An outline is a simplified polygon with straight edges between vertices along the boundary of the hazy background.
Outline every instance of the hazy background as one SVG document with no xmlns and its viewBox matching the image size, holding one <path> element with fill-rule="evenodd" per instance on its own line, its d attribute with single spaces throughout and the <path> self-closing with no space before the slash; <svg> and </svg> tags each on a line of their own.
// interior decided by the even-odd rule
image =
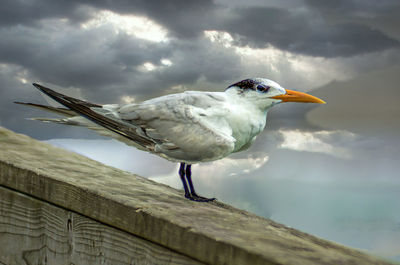
<svg viewBox="0 0 400 265">
<path fill-rule="evenodd" d="M 270 110 L 266 129 L 250 150 L 216 162 L 194 166 L 194 180 L 200 194 L 216 197 L 220 200 L 318 236 L 393 259 L 400 260 L 400 58 L 400 2 L 396 0 L 376 1 L 369 0 L 323 1 L 312 0 L 296 1 L 227 1 L 97 1 L 5 0 L 0 7 L 0 125 L 88 156 L 103 162 L 179 188 L 181 184 L 176 174 L 177 165 L 110 140 L 99 137 L 88 130 L 30 121 L 24 118 L 48 116 L 42 112 L 15 105 L 12 101 L 46 102 L 30 83 L 37 82 L 95 103 L 122 103 L 137 102 L 157 96 L 189 90 L 222 91 L 231 84 L 248 77 L 266 77 L 276 81 L 286 88 L 309 92 L 327 101 L 328 105 L 282 104 Z"/>
</svg>

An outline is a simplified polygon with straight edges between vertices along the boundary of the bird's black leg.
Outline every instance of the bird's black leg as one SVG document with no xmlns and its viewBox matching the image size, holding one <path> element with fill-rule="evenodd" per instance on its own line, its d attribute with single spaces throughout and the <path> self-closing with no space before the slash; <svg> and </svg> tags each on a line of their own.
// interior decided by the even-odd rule
<svg viewBox="0 0 400 265">
<path fill-rule="evenodd" d="M 186 182 L 185 173 L 185 163 L 180 163 L 179 173 L 185 192 L 185 197 L 190 199 L 191 197 L 191 193 L 190 193 Z"/>
<path fill-rule="evenodd" d="M 189 185 L 191 196 L 191 198 L 188 198 L 195 201 L 203 202 L 207 202 L 210 201 L 215 200 L 215 198 L 207 198 L 197 195 L 194 188 L 191 176 L 191 165 L 187 165 L 186 167 L 185 174 L 187 181 Z M 186 198 L 186 195 L 185 196 Z"/>
</svg>

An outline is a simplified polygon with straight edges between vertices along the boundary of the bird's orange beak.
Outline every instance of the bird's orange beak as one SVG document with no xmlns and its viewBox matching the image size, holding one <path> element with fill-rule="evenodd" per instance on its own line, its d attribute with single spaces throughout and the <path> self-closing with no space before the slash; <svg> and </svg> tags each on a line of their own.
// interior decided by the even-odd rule
<svg viewBox="0 0 400 265">
<path fill-rule="evenodd" d="M 272 97 L 270 98 L 282 100 L 282 102 L 294 102 L 313 103 L 326 104 L 326 102 L 314 96 L 310 95 L 306 93 L 290 90 L 286 89 L 286 94 Z"/>
</svg>

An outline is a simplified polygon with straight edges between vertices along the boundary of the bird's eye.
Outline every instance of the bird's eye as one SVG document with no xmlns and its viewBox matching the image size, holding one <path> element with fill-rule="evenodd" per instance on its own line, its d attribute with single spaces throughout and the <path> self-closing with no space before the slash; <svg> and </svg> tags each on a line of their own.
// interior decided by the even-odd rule
<svg viewBox="0 0 400 265">
<path fill-rule="evenodd" d="M 267 93 L 270 88 L 269 86 L 261 85 L 257 85 L 257 91 L 264 92 L 265 93 L 266 91 Z"/>
</svg>

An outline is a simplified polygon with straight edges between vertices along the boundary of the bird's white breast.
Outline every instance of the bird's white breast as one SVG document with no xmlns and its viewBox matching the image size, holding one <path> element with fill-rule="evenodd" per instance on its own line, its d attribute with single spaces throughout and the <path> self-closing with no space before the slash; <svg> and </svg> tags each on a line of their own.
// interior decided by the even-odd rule
<svg viewBox="0 0 400 265">
<path fill-rule="evenodd" d="M 253 106 L 245 102 L 241 103 L 236 102 L 236 104 L 230 104 L 230 111 L 227 116 L 227 120 L 232 130 L 232 136 L 236 139 L 234 152 L 241 150 L 244 146 L 248 147 L 255 139 L 256 136 L 264 129 L 266 122 L 266 112 L 261 111 Z"/>
<path fill-rule="evenodd" d="M 259 133 L 264 129 L 266 122 L 266 110 L 262 110 L 254 104 L 243 98 L 231 94 L 223 93 L 225 98 L 221 104 L 203 111 L 205 111 L 204 116 L 200 116 L 201 120 L 214 130 L 226 135 L 235 139 L 235 144 L 233 152 L 240 151 L 249 147 Z"/>
<path fill-rule="evenodd" d="M 213 96 L 219 100 L 210 102 L 210 107 L 205 106 L 208 101 L 207 97 L 204 98 L 202 104 L 194 104 L 197 106 L 192 106 L 192 110 L 199 121 L 213 131 L 219 134 L 224 135 L 228 138 L 234 138 L 234 148 L 233 153 L 244 149 L 250 145 L 258 134 L 264 129 L 266 122 L 266 111 L 262 111 L 255 105 L 243 98 L 234 96 L 227 93 L 215 92 L 208 92 L 201 95 Z"/>
</svg>

